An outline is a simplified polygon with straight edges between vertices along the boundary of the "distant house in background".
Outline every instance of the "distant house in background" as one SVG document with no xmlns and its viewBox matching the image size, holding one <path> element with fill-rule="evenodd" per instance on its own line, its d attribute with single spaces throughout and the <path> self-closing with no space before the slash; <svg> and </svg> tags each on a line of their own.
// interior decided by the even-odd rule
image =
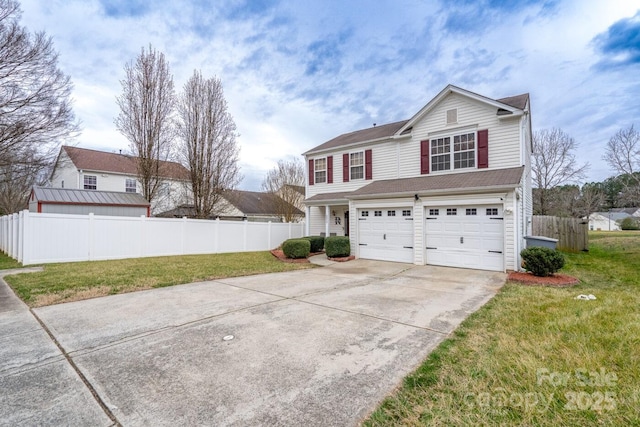
<svg viewBox="0 0 640 427">
<path fill-rule="evenodd" d="M 41 213 L 77 214 L 84 215 L 89 214 L 115 216 L 150 216 L 150 204 L 139 193 L 113 192 L 87 190 L 33 187 L 29 201 L 29 211 Z"/>
<path fill-rule="evenodd" d="M 209 219 L 236 220 L 246 220 L 254 222 L 283 222 L 283 218 L 278 212 L 278 208 L 283 202 L 277 195 L 260 192 L 234 190 L 225 193 L 223 200 L 211 215 Z M 187 217 L 191 218 L 195 216 L 195 209 L 193 205 L 189 204 L 184 204 L 172 209 L 161 213 L 155 216 L 164 217 Z M 292 206 L 292 209 L 300 219 L 304 218 L 304 212 Z"/>
<path fill-rule="evenodd" d="M 137 179 L 136 158 L 130 155 L 106 152 L 67 146 L 62 146 L 50 178 L 50 186 L 56 188 L 129 193 L 141 193 L 141 186 Z M 161 161 L 160 166 L 161 186 L 157 199 L 152 202 L 151 212 L 162 212 L 182 204 L 192 203 L 188 169 L 176 162 Z"/>
<path fill-rule="evenodd" d="M 640 208 L 638 207 L 630 207 L 628 208 L 615 208 L 611 209 L 612 214 L 613 213 L 625 213 L 629 216 L 638 217 L 640 217 Z"/>
<path fill-rule="evenodd" d="M 589 230 L 596 231 L 617 231 L 621 230 L 620 223 L 624 218 L 631 217 L 629 213 L 622 211 L 612 211 L 610 212 L 595 212 L 590 214 L 589 219 Z"/>
</svg>

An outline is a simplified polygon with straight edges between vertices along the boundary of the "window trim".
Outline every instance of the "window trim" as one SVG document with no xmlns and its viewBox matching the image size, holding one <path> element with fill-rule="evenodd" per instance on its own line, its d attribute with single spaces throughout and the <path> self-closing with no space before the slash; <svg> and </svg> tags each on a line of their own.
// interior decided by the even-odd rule
<svg viewBox="0 0 640 427">
<path fill-rule="evenodd" d="M 323 158 L 318 158 L 314 159 L 314 183 L 316 184 L 327 183 L 328 174 L 327 161 L 327 157 L 321 157 Z M 324 168 L 322 169 L 318 168 L 318 162 L 324 160 Z M 322 173 L 320 172 L 324 172 L 324 178 L 321 182 L 318 178 L 318 173 Z"/>
<path fill-rule="evenodd" d="M 128 193 L 137 193 L 137 183 L 136 179 L 128 178 L 126 178 L 125 181 L 125 192 Z M 133 182 L 133 187 L 130 186 L 131 182 Z M 129 191 L 132 190 L 134 191 Z"/>
<path fill-rule="evenodd" d="M 365 180 L 365 155 L 364 150 L 361 151 L 351 152 L 348 154 L 349 160 L 349 181 L 356 180 Z M 361 164 L 357 165 L 352 164 L 352 156 L 360 153 L 360 158 Z M 355 168 L 360 168 L 361 172 L 361 177 L 354 177 L 354 172 L 353 174 Z"/>
<path fill-rule="evenodd" d="M 464 129 L 459 129 L 454 132 L 442 133 L 433 134 L 429 136 L 429 148 L 428 152 L 429 156 L 429 169 L 431 173 L 443 173 L 478 169 L 478 130 L 475 128 L 471 129 L 468 128 Z M 460 136 L 473 134 L 473 149 L 468 149 L 455 151 L 455 138 Z M 455 168 L 456 161 L 454 156 L 458 153 L 467 153 L 472 151 L 473 166 Z M 449 167 L 445 169 L 439 169 L 439 166 L 433 163 L 436 156 L 444 157 L 449 156 L 444 163 Z M 447 141 L 442 153 L 433 153 L 435 142 L 440 141 Z"/>
<path fill-rule="evenodd" d="M 97 191 L 97 175 L 85 175 L 87 174 L 83 175 L 83 189 L 88 190 L 93 190 Z M 93 178 L 93 184 L 87 182 L 87 180 Z M 90 188 L 90 187 L 94 187 L 95 188 Z"/>
</svg>

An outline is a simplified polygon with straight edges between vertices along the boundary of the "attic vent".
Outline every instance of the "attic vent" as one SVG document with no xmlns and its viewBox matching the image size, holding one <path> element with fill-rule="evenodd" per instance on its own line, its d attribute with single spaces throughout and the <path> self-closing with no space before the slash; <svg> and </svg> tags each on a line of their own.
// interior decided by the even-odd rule
<svg viewBox="0 0 640 427">
<path fill-rule="evenodd" d="M 458 113 L 457 109 L 450 109 L 446 111 L 446 124 L 453 124 L 457 123 L 458 119 Z"/>
</svg>

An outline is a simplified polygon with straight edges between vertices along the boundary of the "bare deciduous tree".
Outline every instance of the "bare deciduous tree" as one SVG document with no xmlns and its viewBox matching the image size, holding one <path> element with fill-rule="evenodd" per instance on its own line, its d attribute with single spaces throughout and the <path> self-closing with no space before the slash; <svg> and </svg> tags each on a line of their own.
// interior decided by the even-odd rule
<svg viewBox="0 0 640 427">
<path fill-rule="evenodd" d="M 262 184 L 262 189 L 279 197 L 274 199 L 276 204 L 275 208 L 278 215 L 282 216 L 285 222 L 291 222 L 297 220 L 299 215 L 299 208 L 304 197 L 304 184 L 305 182 L 303 162 L 299 159 L 295 158 L 290 160 L 279 160 L 276 166 L 268 172 Z"/>
<path fill-rule="evenodd" d="M 71 106 L 70 94 L 72 89 L 71 81 L 58 67 L 58 56 L 51 39 L 43 32 L 31 34 L 18 23 L 22 12 L 16 0 L 0 0 L 0 201 L 0 208 L 5 213 L 11 213 L 23 207 L 30 188 L 50 165 L 62 140 L 73 137 L 78 129 Z"/>
<path fill-rule="evenodd" d="M 599 211 L 606 203 L 605 193 L 602 187 L 599 183 L 588 183 L 583 185 L 581 191 L 579 205 L 581 217 L 588 217 L 591 213 Z"/>
<path fill-rule="evenodd" d="M 626 204 L 635 205 L 640 204 L 640 132 L 634 129 L 633 124 L 627 129 L 621 129 L 608 141 L 603 158 L 620 175 L 625 176 L 620 181 L 623 185 L 620 197 L 623 199 Z"/>
<path fill-rule="evenodd" d="M 578 146 L 574 139 L 560 129 L 555 128 L 550 130 L 542 130 L 534 132 L 533 139 L 533 148 L 532 171 L 534 186 L 539 190 L 534 193 L 538 196 L 534 199 L 536 214 L 545 215 L 549 213 L 548 199 L 551 191 L 554 187 L 574 182 L 585 177 L 589 164 L 587 163 L 581 166 L 576 164 L 574 152 Z"/>
<path fill-rule="evenodd" d="M 163 53 L 157 51 L 150 45 L 147 52 L 143 47 L 136 61 L 125 65 L 125 79 L 121 81 L 123 93 L 116 99 L 121 111 L 115 121 L 116 127 L 130 142 L 130 149 L 137 158 L 137 173 L 142 189 L 143 196 L 150 202 L 155 199 L 162 181 L 160 174 L 161 161 L 168 159 L 174 137 L 173 116 L 175 105 L 175 95 L 173 79 Z"/>
<path fill-rule="evenodd" d="M 239 149 L 236 139 L 236 125 L 228 109 L 221 82 L 217 77 L 205 79 L 199 71 L 194 71 L 193 76 L 187 81 L 178 102 L 178 134 L 181 140 L 180 153 L 189 168 L 196 218 L 209 218 L 220 206 L 223 192 L 234 189 L 241 180 L 239 165 Z"/>
</svg>

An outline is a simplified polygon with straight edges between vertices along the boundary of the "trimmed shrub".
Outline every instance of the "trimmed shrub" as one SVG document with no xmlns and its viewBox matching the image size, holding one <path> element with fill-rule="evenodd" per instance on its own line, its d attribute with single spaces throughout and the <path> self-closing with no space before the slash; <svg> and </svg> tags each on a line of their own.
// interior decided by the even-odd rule
<svg viewBox="0 0 640 427">
<path fill-rule="evenodd" d="M 632 217 L 625 217 L 620 223 L 620 228 L 623 230 L 638 230 L 640 229 L 640 225 L 637 219 Z"/>
<path fill-rule="evenodd" d="M 311 244 L 309 240 L 303 239 L 290 239 L 285 241 L 282 245 L 282 249 L 286 257 L 295 259 L 298 258 L 305 258 L 309 256 Z"/>
<path fill-rule="evenodd" d="M 323 250 L 325 242 L 325 238 L 322 236 L 308 236 L 302 238 L 310 242 L 311 246 L 310 252 L 320 252 Z"/>
<path fill-rule="evenodd" d="M 348 237 L 344 236 L 333 236 L 326 238 L 324 243 L 326 256 L 329 257 L 346 257 L 350 255 L 350 241 Z"/>
<path fill-rule="evenodd" d="M 535 276 L 549 276 L 561 269 L 564 265 L 565 261 L 563 254 L 553 249 L 542 247 L 531 247 L 521 251 L 521 256 L 524 262 L 524 268 L 528 271 L 532 272 Z"/>
</svg>

